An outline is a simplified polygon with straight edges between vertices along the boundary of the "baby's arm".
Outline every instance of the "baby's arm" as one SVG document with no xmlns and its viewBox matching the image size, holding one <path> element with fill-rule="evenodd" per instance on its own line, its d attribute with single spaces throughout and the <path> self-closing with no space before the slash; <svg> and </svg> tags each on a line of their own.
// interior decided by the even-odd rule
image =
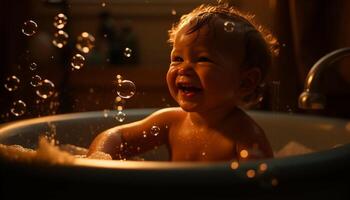
<svg viewBox="0 0 350 200">
<path fill-rule="evenodd" d="M 171 126 L 171 122 L 174 121 L 174 117 L 179 110 L 175 108 L 166 108 L 168 109 L 163 109 L 156 112 L 144 119 L 139 121 L 115 127 L 107 130 L 101 133 L 95 138 L 90 146 L 89 151 L 87 155 L 88 157 L 92 155 L 97 152 L 102 152 L 107 153 L 111 155 L 113 159 L 121 159 L 131 157 L 137 154 L 144 152 L 153 148 L 159 145 L 166 144 L 168 141 L 168 131 Z"/>
</svg>

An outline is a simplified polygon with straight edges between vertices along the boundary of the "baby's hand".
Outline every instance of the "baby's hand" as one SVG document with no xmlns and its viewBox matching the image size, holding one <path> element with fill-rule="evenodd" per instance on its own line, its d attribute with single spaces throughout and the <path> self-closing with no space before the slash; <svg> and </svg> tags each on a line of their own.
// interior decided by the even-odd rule
<svg viewBox="0 0 350 200">
<path fill-rule="evenodd" d="M 112 159 L 111 155 L 100 151 L 97 151 L 93 153 L 86 158 L 93 159 L 108 160 L 112 160 Z"/>
</svg>

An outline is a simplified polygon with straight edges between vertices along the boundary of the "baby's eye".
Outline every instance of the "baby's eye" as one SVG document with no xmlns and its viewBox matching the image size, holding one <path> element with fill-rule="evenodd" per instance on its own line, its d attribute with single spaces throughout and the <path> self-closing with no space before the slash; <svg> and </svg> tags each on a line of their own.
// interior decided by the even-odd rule
<svg viewBox="0 0 350 200">
<path fill-rule="evenodd" d="M 198 58 L 198 62 L 212 62 L 212 60 L 210 58 L 203 56 Z"/>
<path fill-rule="evenodd" d="M 174 56 L 171 60 L 171 62 L 183 62 L 183 59 L 179 56 Z"/>
</svg>

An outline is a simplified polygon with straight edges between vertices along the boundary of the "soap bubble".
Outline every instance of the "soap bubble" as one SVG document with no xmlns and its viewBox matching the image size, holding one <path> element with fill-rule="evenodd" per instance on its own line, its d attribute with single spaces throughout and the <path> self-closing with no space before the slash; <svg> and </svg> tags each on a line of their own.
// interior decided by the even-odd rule
<svg viewBox="0 0 350 200">
<path fill-rule="evenodd" d="M 37 65 L 35 62 L 33 62 L 29 64 L 29 69 L 32 71 L 36 70 L 38 66 Z"/>
<path fill-rule="evenodd" d="M 160 132 L 160 128 L 157 126 L 152 126 L 150 130 L 150 133 L 155 136 L 158 136 Z"/>
<path fill-rule="evenodd" d="M 233 32 L 235 28 L 235 23 L 231 21 L 226 21 L 224 24 L 224 30 L 227 32 Z"/>
<path fill-rule="evenodd" d="M 125 120 L 126 116 L 126 114 L 124 112 L 120 111 L 119 110 L 115 117 L 116 120 L 120 122 L 123 122 Z"/>
<path fill-rule="evenodd" d="M 16 116 L 20 116 L 24 114 L 26 110 L 26 105 L 22 100 L 18 100 L 14 102 L 13 101 L 13 105 L 11 109 L 11 113 Z"/>
<path fill-rule="evenodd" d="M 94 46 L 95 39 L 90 33 L 84 32 L 77 37 L 77 39 L 76 48 L 82 52 L 85 53 L 89 53 Z"/>
<path fill-rule="evenodd" d="M 44 79 L 44 80 L 40 82 L 36 88 L 37 88 L 36 93 L 38 96 L 44 99 L 46 99 L 50 97 L 54 92 L 55 85 L 49 80 L 48 79 Z"/>
<path fill-rule="evenodd" d="M 79 69 L 84 66 L 85 62 L 85 58 L 80 54 L 77 54 L 73 56 L 71 62 L 71 66 L 75 69 Z"/>
<path fill-rule="evenodd" d="M 136 87 L 134 83 L 132 81 L 128 80 L 124 80 L 117 84 L 117 94 L 121 97 L 127 99 L 131 98 L 135 93 L 136 89 Z"/>
<path fill-rule="evenodd" d="M 22 33 L 26 35 L 27 36 L 31 36 L 35 34 L 37 30 L 38 26 L 39 25 L 35 24 L 37 23 L 31 20 L 29 20 L 25 22 L 24 23 L 22 27 Z"/>
<path fill-rule="evenodd" d="M 5 81 L 4 87 L 9 91 L 11 92 L 17 90 L 19 86 L 20 80 L 21 79 L 19 79 L 14 75 L 7 77 Z"/>
<path fill-rule="evenodd" d="M 30 83 L 33 87 L 37 87 L 40 83 L 42 79 L 41 78 L 39 75 L 35 75 L 33 76 L 32 77 Z"/>
<path fill-rule="evenodd" d="M 52 44 L 59 48 L 61 48 L 67 44 L 67 41 L 69 37 L 67 33 L 62 30 L 58 30 L 55 34 L 54 32 L 54 38 L 52 42 Z"/>
<path fill-rule="evenodd" d="M 124 51 L 124 55 L 128 58 L 131 57 L 132 53 L 132 49 L 131 49 L 127 47 L 126 47 Z"/>
<path fill-rule="evenodd" d="M 67 23 L 67 19 L 66 15 L 62 14 L 64 13 L 60 13 L 54 17 L 54 21 L 53 25 L 58 29 L 60 29 L 64 28 Z"/>
</svg>

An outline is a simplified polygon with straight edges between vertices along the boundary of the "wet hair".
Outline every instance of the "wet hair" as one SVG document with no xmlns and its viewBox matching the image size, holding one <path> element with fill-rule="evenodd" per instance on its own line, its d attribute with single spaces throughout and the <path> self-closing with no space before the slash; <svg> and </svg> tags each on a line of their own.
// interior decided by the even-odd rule
<svg viewBox="0 0 350 200">
<path fill-rule="evenodd" d="M 279 51 L 279 45 L 277 39 L 266 29 L 262 26 L 257 24 L 254 20 L 254 16 L 242 13 L 232 6 L 225 3 L 220 3 L 217 5 L 208 5 L 204 4 L 199 6 L 189 13 L 182 16 L 179 22 L 173 25 L 169 31 L 169 38 L 168 42 L 173 45 L 177 33 L 185 26 L 189 26 L 189 28 L 185 34 L 190 34 L 198 30 L 205 25 L 209 26 L 212 21 L 218 18 L 228 21 L 225 23 L 232 23 L 234 24 L 233 28 L 237 27 L 237 31 L 242 31 L 244 35 L 245 51 L 245 57 L 241 67 L 249 69 L 249 68 L 256 67 L 260 69 L 262 75 L 260 84 L 252 94 L 247 96 L 243 100 L 246 104 L 250 104 L 253 102 L 257 103 L 262 96 L 264 81 L 272 62 L 272 57 L 278 55 Z"/>
</svg>

